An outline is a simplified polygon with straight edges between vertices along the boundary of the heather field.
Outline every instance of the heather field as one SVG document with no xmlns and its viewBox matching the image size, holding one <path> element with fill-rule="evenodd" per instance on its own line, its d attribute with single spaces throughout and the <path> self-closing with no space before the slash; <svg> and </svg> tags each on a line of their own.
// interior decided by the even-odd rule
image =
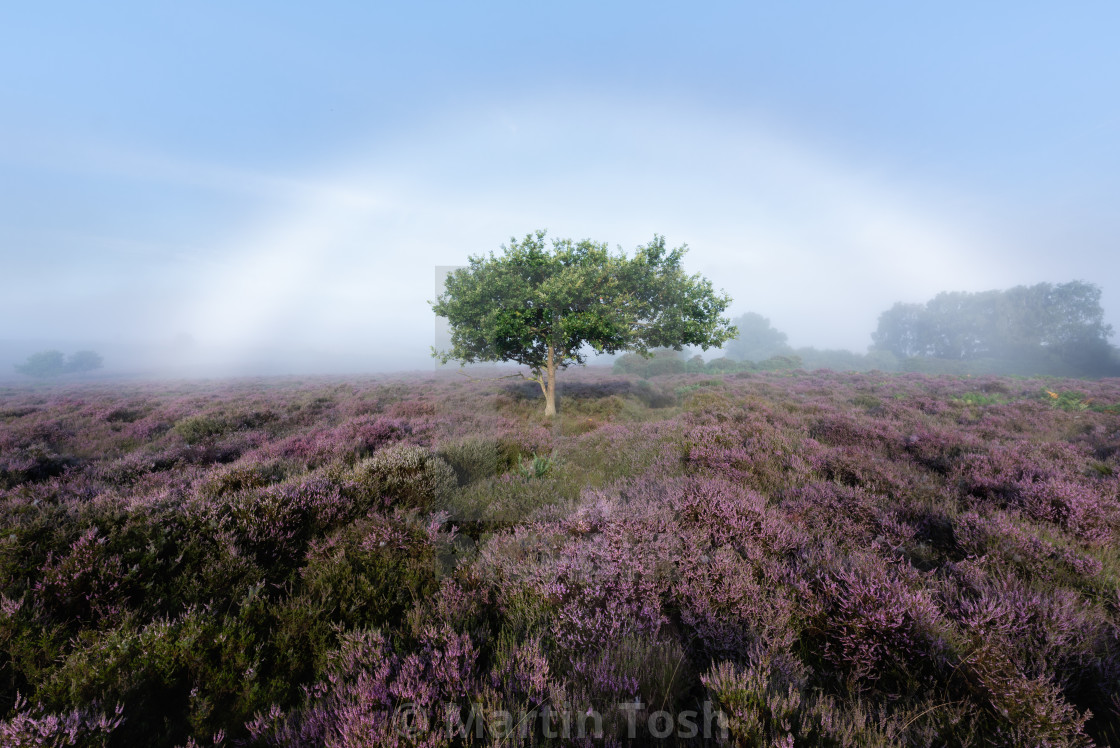
<svg viewBox="0 0 1120 748">
<path fill-rule="evenodd" d="M 539 388 L 516 379 L 473 381 L 458 376 L 9 387 L 0 391 L 0 741 L 6 745 L 283 746 L 732 744 L 742 746 L 1078 746 L 1120 744 L 1120 379 L 1095 381 L 786 372 L 632 378 L 574 369 L 561 377 L 558 420 L 544 418 Z"/>
</svg>

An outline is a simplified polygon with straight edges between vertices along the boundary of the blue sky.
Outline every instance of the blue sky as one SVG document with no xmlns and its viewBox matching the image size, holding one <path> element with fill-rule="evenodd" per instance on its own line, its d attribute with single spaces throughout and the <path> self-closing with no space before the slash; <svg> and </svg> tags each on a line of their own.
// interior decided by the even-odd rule
<svg viewBox="0 0 1120 748">
<path fill-rule="evenodd" d="M 942 290 L 976 290 L 1079 279 L 1100 284 L 1109 321 L 1120 328 L 1120 210 L 1120 53 L 1115 42 L 1120 6 L 1107 4 L 955 3 L 708 3 L 699 7 L 661 3 L 114 3 L 9 4 L 0 14 L 0 345 L 13 361 L 44 346 L 99 348 L 129 362 L 202 359 L 247 371 L 429 367 L 435 267 L 456 264 L 537 228 L 633 248 L 658 233 L 692 248 L 685 264 L 734 296 L 733 313 L 760 311 L 798 345 L 865 349 L 878 314 L 896 301 L 922 301 Z"/>
</svg>

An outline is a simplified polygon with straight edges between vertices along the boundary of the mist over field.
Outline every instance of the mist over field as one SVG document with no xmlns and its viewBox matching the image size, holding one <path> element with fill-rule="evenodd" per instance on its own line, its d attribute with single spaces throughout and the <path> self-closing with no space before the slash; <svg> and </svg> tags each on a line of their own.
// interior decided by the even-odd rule
<svg viewBox="0 0 1120 748">
<path fill-rule="evenodd" d="M 258 5 L 91 9 L 75 4 L 55 15 L 16 5 L 0 12 L 0 41 L 5 115 L 0 121 L 0 265 L 0 377 L 36 350 L 96 349 L 105 357 L 104 373 L 210 375 L 429 369 L 434 271 L 544 227 L 555 237 L 589 238 L 632 250 L 656 234 L 692 248 L 684 264 L 732 296 L 731 316 L 759 312 L 789 336 L 789 345 L 867 351 L 879 315 L 897 302 L 922 303 L 938 294 L 1080 280 L 1100 285 L 1106 323 L 1120 325 L 1120 228 L 1112 200 L 1119 186 L 1117 77 L 1110 8 L 1061 15 L 1039 8 L 905 10 L 872 4 L 838 8 L 808 2 L 749 8 L 717 5 L 686 13 L 664 6 L 392 10 L 338 2 L 327 12 Z"/>
</svg>

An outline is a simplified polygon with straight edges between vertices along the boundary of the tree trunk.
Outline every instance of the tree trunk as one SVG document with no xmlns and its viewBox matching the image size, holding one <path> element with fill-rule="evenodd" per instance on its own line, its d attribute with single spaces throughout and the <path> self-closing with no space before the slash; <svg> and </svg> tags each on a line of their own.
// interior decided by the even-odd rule
<svg viewBox="0 0 1120 748">
<path fill-rule="evenodd" d="M 555 391 L 555 386 L 556 366 L 553 346 L 550 344 L 547 349 L 548 353 L 547 364 L 547 385 L 543 388 L 546 402 L 545 407 L 545 416 L 556 416 Z"/>
</svg>

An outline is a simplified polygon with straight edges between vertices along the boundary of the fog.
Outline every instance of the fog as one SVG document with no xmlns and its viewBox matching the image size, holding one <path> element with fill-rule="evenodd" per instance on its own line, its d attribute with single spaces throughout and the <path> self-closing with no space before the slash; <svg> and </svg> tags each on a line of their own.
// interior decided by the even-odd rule
<svg viewBox="0 0 1120 748">
<path fill-rule="evenodd" d="M 866 351 L 879 314 L 896 302 L 923 302 L 942 291 L 975 291 L 1081 279 L 1102 287 L 1106 321 L 1120 328 L 1120 220 L 1114 208 L 1120 160 L 1117 57 L 1104 19 L 1053 19 L 1040 12 L 947 11 L 936 19 L 863 10 L 671 12 L 638 5 L 590 18 L 590 8 L 468 14 L 452 11 L 429 28 L 420 9 L 389 18 L 340 4 L 330 24 L 290 11 L 267 18 L 220 9 L 76 12 L 64 21 L 33 9 L 2 11 L 0 64 L 21 74 L 3 84 L 8 115 L 0 123 L 0 378 L 34 351 L 94 349 L 105 358 L 104 375 L 203 376 L 433 370 L 435 271 L 542 227 L 555 237 L 590 238 L 631 250 L 658 234 L 691 248 L 684 265 L 734 297 L 729 316 L 758 311 L 789 336 L 789 345 Z M 507 49 L 508 39 L 535 39 L 530 51 Z M 376 41 L 364 40 L 359 28 L 378 28 Z"/>
</svg>

